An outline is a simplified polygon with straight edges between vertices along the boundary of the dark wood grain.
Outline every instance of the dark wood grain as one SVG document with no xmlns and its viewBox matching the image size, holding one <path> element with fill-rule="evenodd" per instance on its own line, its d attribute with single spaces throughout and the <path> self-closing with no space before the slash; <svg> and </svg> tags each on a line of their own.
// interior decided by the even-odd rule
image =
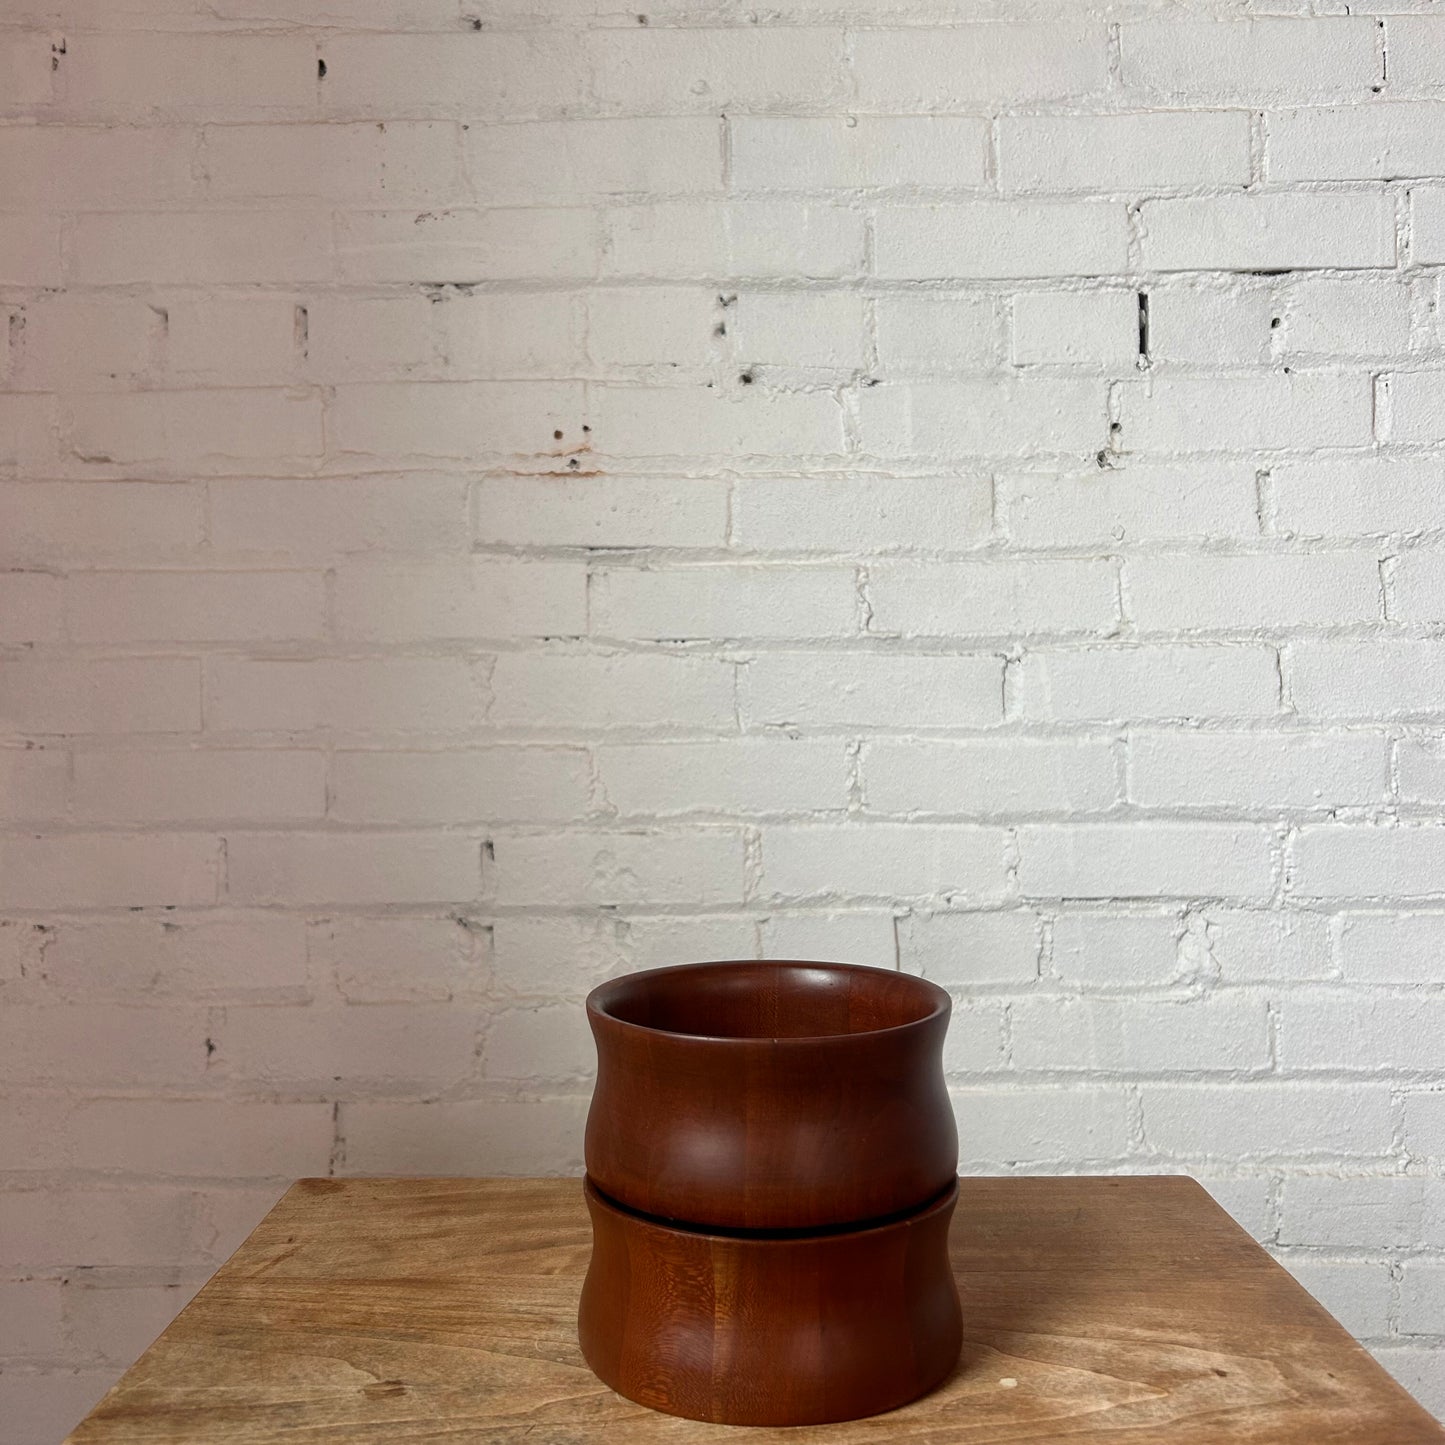
<svg viewBox="0 0 1445 1445">
<path fill-rule="evenodd" d="M 935 1387 L 957 1363 L 961 1343 L 961 1310 L 949 1260 L 948 1234 L 957 1188 L 922 1210 L 871 1228 L 785 1236 L 721 1235 L 671 1227 L 630 1213 L 604 1199 L 588 1184 L 585 1191 L 594 1230 L 594 1248 L 579 1307 L 579 1339 L 584 1356 L 602 1380 L 632 1400 L 684 1417 L 736 1425 L 797 1425 L 862 1418 L 896 1408 Z"/>
<path fill-rule="evenodd" d="M 685 965 L 631 974 L 600 986 L 588 998 L 587 1013 L 597 1043 L 598 1069 L 585 1140 L 588 1174 L 610 1198 L 645 1214 L 725 1229 L 795 1229 L 855 1223 L 917 1208 L 940 1194 L 957 1171 L 957 1133 L 940 1059 L 950 1011 L 950 996 L 926 980 L 889 970 L 837 964 L 781 961 Z"/>
<path fill-rule="evenodd" d="M 623 1399 L 598 1382 L 579 1352 L 574 1321 L 592 1234 L 579 1180 L 310 1180 L 299 1183 L 70 1439 L 77 1445 L 356 1445 L 637 1442 L 641 1445 L 813 1445 L 1445 1445 L 1445 1432 L 1193 1183 L 1183 1178 L 1063 1179 L 963 1179 L 951 1232 L 952 1259 L 964 1307 L 964 1347 L 959 1366 L 938 1390 L 888 1415 L 837 1425 L 754 1431 L 678 1420 Z"/>
</svg>

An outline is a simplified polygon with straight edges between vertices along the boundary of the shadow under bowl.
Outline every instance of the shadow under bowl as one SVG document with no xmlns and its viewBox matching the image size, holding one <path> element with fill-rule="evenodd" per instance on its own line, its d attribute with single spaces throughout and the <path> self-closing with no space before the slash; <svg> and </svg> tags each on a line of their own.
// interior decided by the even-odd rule
<svg viewBox="0 0 1445 1445">
<path fill-rule="evenodd" d="M 867 1221 L 913 1210 L 939 1196 L 956 1176 L 958 1136 L 941 1066 L 950 996 L 927 980 L 889 970 L 836 963 L 747 961 L 682 965 L 623 976 L 597 987 L 586 1000 L 599 1067 L 586 1130 L 586 1168 L 597 1189 L 626 1208 L 667 1220 L 730 1229 L 812 1229 Z"/>
</svg>

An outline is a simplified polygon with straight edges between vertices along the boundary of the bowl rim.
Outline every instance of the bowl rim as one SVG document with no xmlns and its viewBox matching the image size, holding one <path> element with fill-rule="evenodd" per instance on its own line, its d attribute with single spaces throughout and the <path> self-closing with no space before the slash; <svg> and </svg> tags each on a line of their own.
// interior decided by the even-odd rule
<svg viewBox="0 0 1445 1445">
<path fill-rule="evenodd" d="M 921 976 L 875 966 L 832 961 L 789 959 L 721 959 L 690 962 L 630 972 L 607 980 L 593 988 L 586 997 L 586 1012 L 590 1022 L 601 1020 L 605 1026 L 653 1038 L 739 1047 L 759 1047 L 816 1046 L 825 1043 L 882 1038 L 924 1028 L 951 1011 L 953 999 L 941 986 Z M 932 1007 L 918 1018 L 884 1028 L 777 1037 L 770 1035 L 711 1035 L 663 1029 L 626 1020 L 609 1011 L 610 995 L 623 984 L 702 969 L 718 970 L 736 967 L 791 969 L 821 969 L 839 973 L 878 974 L 904 979 L 932 1000 Z"/>
</svg>

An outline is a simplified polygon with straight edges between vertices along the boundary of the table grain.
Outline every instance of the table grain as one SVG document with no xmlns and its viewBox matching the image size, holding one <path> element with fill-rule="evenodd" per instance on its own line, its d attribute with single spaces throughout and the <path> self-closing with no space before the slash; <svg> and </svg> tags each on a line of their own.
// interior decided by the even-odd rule
<svg viewBox="0 0 1445 1445">
<path fill-rule="evenodd" d="M 432 1441 L 463 1445 L 589 1445 L 593 1442 L 827 1445 L 1043 1445 L 1442 1445 L 1445 1431 L 1190 1179 L 1178 1177 L 963 1179 L 950 1242 L 966 1323 L 961 1363 L 933 1395 L 887 1415 L 847 1424 L 779 1430 L 714 1426 L 664 1417 L 618 1397 L 592 1377 L 578 1353 L 574 1314 L 591 1241 L 578 1179 L 305 1179 L 296 1183 L 203 1290 L 69 1437 L 75 1445 L 276 1445 Z"/>
</svg>

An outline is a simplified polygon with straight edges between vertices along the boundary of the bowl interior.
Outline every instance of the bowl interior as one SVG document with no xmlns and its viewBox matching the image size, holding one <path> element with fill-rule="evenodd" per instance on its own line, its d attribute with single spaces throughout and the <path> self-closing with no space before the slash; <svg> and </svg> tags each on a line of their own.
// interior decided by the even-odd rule
<svg viewBox="0 0 1445 1445">
<path fill-rule="evenodd" d="M 947 1007 L 947 997 L 936 986 L 916 977 L 882 969 L 838 964 L 788 961 L 784 962 L 718 962 L 661 969 L 625 976 L 597 989 L 593 1005 L 602 1013 L 622 1022 L 678 1035 L 735 1039 L 810 1038 L 862 1034 L 919 1022 Z"/>
</svg>

